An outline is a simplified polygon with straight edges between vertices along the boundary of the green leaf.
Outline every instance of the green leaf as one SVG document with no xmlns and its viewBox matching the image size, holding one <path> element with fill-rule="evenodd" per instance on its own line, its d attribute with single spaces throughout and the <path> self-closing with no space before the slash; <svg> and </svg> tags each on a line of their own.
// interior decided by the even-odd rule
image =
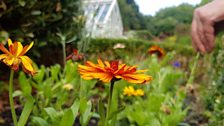
<svg viewBox="0 0 224 126">
<path fill-rule="evenodd" d="M 44 78 L 46 68 L 43 66 L 41 66 L 41 67 L 38 71 L 36 75 L 33 77 L 35 81 L 37 81 L 38 84 L 42 83 L 42 82 Z"/>
<path fill-rule="evenodd" d="M 19 5 L 23 7 L 27 4 L 26 3 L 24 0 L 19 0 Z"/>
<path fill-rule="evenodd" d="M 50 107 L 46 108 L 44 108 L 44 109 L 50 118 L 51 118 L 52 122 L 54 122 L 58 120 L 58 113 L 54 108 Z"/>
<path fill-rule="evenodd" d="M 109 117 L 109 121 L 111 119 L 119 113 L 125 109 L 125 106 L 120 107 L 118 110 L 117 110 L 111 113 Z"/>
<path fill-rule="evenodd" d="M 78 100 L 76 100 L 72 106 L 67 110 L 62 118 L 61 123 L 60 121 L 60 126 L 72 126 L 76 117 L 77 116 L 80 104 L 80 101 Z"/>
<path fill-rule="evenodd" d="M 35 10 L 31 12 L 31 15 L 40 15 L 41 13 L 41 11 L 39 10 Z"/>
<path fill-rule="evenodd" d="M 50 72 L 51 70 L 51 79 L 54 81 L 58 80 L 58 79 L 60 72 L 61 68 L 59 64 L 55 64 L 57 65 L 51 67 Z"/>
<path fill-rule="evenodd" d="M 40 126 L 50 126 L 47 122 L 47 121 L 39 117 L 34 117 L 36 116 L 32 117 L 32 121 L 37 125 L 38 124 Z"/>
<path fill-rule="evenodd" d="M 87 101 L 86 99 L 81 99 L 80 102 L 80 109 L 81 117 L 80 121 L 81 119 L 81 124 L 85 126 L 86 126 L 89 120 L 92 115 L 91 110 L 92 106 L 91 101 Z"/>
<path fill-rule="evenodd" d="M 25 126 L 26 123 L 33 108 L 34 104 L 34 98 L 33 100 L 32 96 L 29 96 L 26 102 L 21 115 L 18 122 L 18 126 Z"/>
<path fill-rule="evenodd" d="M 19 77 L 19 81 L 20 87 L 22 91 L 24 94 L 25 95 L 30 95 L 32 90 L 32 88 L 29 82 L 26 77 L 25 73 L 24 72 L 20 72 Z"/>
<path fill-rule="evenodd" d="M 13 92 L 13 97 L 21 96 L 22 94 L 23 93 L 19 90 L 17 90 Z"/>
<path fill-rule="evenodd" d="M 101 99 L 99 101 L 98 108 L 100 116 L 100 120 L 99 125 L 101 125 L 105 124 L 105 120 L 106 114 L 105 110 L 104 105 Z"/>
</svg>

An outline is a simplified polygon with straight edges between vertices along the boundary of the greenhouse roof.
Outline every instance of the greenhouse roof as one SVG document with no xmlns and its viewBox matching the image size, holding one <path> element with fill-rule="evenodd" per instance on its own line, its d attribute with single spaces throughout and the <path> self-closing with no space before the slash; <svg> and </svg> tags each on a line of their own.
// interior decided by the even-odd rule
<svg viewBox="0 0 224 126">
<path fill-rule="evenodd" d="M 86 14 L 89 18 L 90 19 L 94 19 L 98 22 L 105 22 L 106 18 L 107 20 L 107 15 L 109 15 L 110 11 L 110 10 L 113 6 L 115 1 L 117 0 L 84 0 L 84 6 L 85 16 Z"/>
</svg>

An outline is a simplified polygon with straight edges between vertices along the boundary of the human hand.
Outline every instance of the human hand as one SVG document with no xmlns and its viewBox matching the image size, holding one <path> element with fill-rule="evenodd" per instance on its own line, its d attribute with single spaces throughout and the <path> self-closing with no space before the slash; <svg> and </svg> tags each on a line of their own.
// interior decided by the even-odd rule
<svg viewBox="0 0 224 126">
<path fill-rule="evenodd" d="M 224 0 L 215 0 L 203 6 L 196 9 L 195 9 L 193 18 L 192 23 L 191 31 L 192 43 L 193 46 L 196 50 L 201 52 L 202 53 L 211 52 L 215 45 L 214 41 L 215 37 L 214 32 L 215 32 L 214 28 L 214 24 L 217 22 L 224 20 Z"/>
</svg>

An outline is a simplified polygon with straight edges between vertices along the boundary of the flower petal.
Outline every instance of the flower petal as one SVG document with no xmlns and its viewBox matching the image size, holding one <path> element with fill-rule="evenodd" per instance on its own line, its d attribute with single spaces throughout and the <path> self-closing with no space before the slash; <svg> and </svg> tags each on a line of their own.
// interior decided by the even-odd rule
<svg viewBox="0 0 224 126">
<path fill-rule="evenodd" d="M 32 61 L 29 57 L 25 56 L 20 56 L 19 58 L 21 59 L 23 67 L 24 67 L 26 73 L 27 71 L 28 73 L 33 75 L 35 73 L 34 69 L 32 65 Z"/>
<path fill-rule="evenodd" d="M 1 42 L 0 44 L 0 50 L 6 54 L 11 54 L 4 46 Z"/>
<path fill-rule="evenodd" d="M 16 56 L 20 56 L 18 55 L 23 51 L 23 47 L 21 43 L 19 42 L 15 42 L 13 48 L 14 48 L 13 51 L 14 49 L 14 53 Z"/>
<path fill-rule="evenodd" d="M 7 58 L 9 55 L 7 54 L 1 54 L 0 56 L 0 60 Z"/>
<path fill-rule="evenodd" d="M 97 60 L 100 67 L 105 67 L 105 66 L 101 59 L 99 59 Z"/>
<path fill-rule="evenodd" d="M 13 56 L 8 56 L 8 57 L 3 60 L 3 61 L 6 65 L 11 66 L 13 63 L 15 59 Z"/>
<path fill-rule="evenodd" d="M 12 41 L 9 37 L 8 42 L 8 46 L 9 48 L 12 44 L 13 45 Z"/>
<path fill-rule="evenodd" d="M 19 55 L 20 56 L 22 56 L 33 46 L 34 42 L 29 43 L 31 44 L 25 46 L 22 51 Z"/>
</svg>

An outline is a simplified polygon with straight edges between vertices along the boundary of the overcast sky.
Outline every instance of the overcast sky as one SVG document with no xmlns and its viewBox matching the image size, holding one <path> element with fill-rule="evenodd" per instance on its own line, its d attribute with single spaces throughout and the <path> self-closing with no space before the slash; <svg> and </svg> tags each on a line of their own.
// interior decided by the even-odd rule
<svg viewBox="0 0 224 126">
<path fill-rule="evenodd" d="M 198 2 L 199 4 L 201 0 L 135 0 L 136 2 L 139 6 L 140 12 L 141 12 L 146 15 L 154 15 L 159 9 L 167 7 L 174 6 L 178 5 L 182 3 L 188 3 L 194 5 L 198 4 Z"/>
</svg>

